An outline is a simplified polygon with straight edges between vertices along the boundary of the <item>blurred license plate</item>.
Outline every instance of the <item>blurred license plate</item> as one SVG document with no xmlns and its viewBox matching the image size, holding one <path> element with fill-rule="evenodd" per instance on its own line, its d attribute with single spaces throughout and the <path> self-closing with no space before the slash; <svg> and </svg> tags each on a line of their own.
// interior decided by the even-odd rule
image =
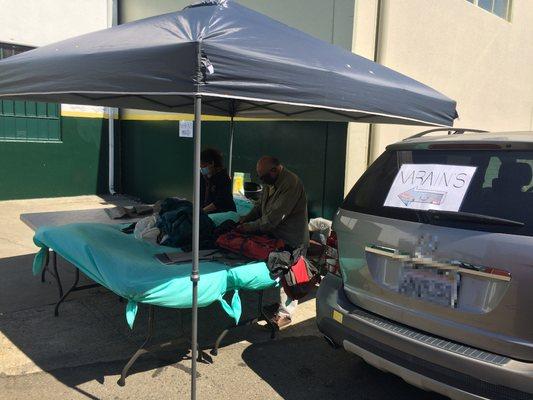
<svg viewBox="0 0 533 400">
<path fill-rule="evenodd" d="M 455 271 L 422 266 L 412 267 L 404 265 L 402 270 L 398 287 L 398 292 L 405 295 L 441 305 L 453 308 L 457 307 L 460 275 Z"/>
</svg>

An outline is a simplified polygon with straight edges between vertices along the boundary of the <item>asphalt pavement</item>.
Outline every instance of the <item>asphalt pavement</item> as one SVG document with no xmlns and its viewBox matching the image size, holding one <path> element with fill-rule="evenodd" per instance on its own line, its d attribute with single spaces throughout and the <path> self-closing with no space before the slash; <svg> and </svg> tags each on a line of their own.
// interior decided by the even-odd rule
<svg viewBox="0 0 533 400">
<path fill-rule="evenodd" d="M 188 310 L 156 309 L 156 343 L 180 337 L 182 341 L 168 351 L 141 356 L 131 370 L 124 387 L 118 386 L 117 381 L 124 364 L 143 342 L 147 331 L 147 308 L 141 307 L 133 331 L 127 327 L 124 314 L 125 305 L 113 294 L 101 288 L 75 293 L 61 306 L 59 318 L 53 315 L 54 304 L 57 299 L 57 289 L 51 276 L 43 283 L 31 273 L 33 254 L 36 250 L 31 241 L 32 231 L 20 222 L 17 217 L 22 212 L 83 209 L 109 206 L 111 201 L 92 196 L 74 198 L 0 202 L 0 216 L 4 222 L 0 230 L 0 399 L 189 399 L 191 374 L 188 346 L 190 315 Z M 443 398 L 435 394 L 422 391 L 394 376 L 375 369 L 356 356 L 328 346 L 316 328 L 314 298 L 311 294 L 298 309 L 295 322 L 272 339 L 264 326 L 255 324 L 235 329 L 228 334 L 217 357 L 210 355 L 209 350 L 219 332 L 231 323 L 216 303 L 201 310 L 199 318 L 200 342 L 206 349 L 205 360 L 198 368 L 198 399 L 287 399 L 291 400 L 336 399 L 358 399 L 435 400 Z M 253 316 L 257 306 L 257 293 L 244 292 L 244 318 Z M 73 267 L 63 260 L 59 260 L 59 270 L 64 282 L 74 278 Z M 277 298 L 274 290 L 266 295 L 267 302 Z"/>
</svg>

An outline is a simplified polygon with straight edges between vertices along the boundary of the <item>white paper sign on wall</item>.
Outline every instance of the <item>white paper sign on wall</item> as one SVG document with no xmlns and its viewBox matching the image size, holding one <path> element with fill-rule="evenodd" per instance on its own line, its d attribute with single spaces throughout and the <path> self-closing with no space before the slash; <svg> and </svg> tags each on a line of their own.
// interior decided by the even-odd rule
<svg viewBox="0 0 533 400">
<path fill-rule="evenodd" d="M 192 138 L 193 136 L 193 121 L 179 121 L 179 137 L 188 138 Z"/>
<path fill-rule="evenodd" d="M 459 211 L 462 203 L 477 167 L 467 166 L 432 164 L 403 164 L 395 178 L 383 206 L 423 210 L 434 209 L 446 211 Z"/>
</svg>

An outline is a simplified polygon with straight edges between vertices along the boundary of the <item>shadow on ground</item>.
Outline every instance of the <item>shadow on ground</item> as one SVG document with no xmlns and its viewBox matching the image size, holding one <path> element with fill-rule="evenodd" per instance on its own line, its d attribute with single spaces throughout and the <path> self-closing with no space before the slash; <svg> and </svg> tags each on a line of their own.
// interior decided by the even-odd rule
<svg viewBox="0 0 533 400">
<path fill-rule="evenodd" d="M 61 306 L 59 317 L 54 317 L 53 310 L 58 294 L 53 278 L 49 275 L 44 283 L 30 273 L 33 255 L 0 259 L 0 332 L 2 359 L 0 375 L 22 376 L 43 371 L 86 398 L 99 398 L 80 387 L 87 382 L 111 383 L 105 378 L 119 375 L 126 361 L 143 342 L 147 331 L 147 306 L 141 307 L 133 330 L 128 329 L 124 314 L 125 303 L 120 303 L 117 296 L 101 288 L 75 293 Z M 211 359 L 216 365 L 200 368 L 200 379 L 211 381 L 220 373 L 234 375 L 239 372 L 224 369 L 221 363 L 230 361 L 252 370 L 265 388 L 269 386 L 283 398 L 291 400 L 339 398 L 362 399 L 439 399 L 437 395 L 421 391 L 406 384 L 398 378 L 381 372 L 366 364 L 359 358 L 340 350 L 332 350 L 319 335 L 313 317 L 282 331 L 275 340 L 271 340 L 268 330 L 256 324 L 235 329 L 224 340 L 220 355 Z M 187 358 L 190 333 L 190 311 L 156 308 L 156 333 L 153 343 L 183 337 L 181 345 L 170 352 L 141 356 L 130 371 L 130 376 L 144 373 L 143 379 L 155 380 L 168 367 L 174 367 L 190 376 L 189 364 L 178 362 Z M 233 323 L 216 303 L 199 311 L 199 342 L 206 348 L 210 348 L 218 334 Z M 258 293 L 240 292 L 243 299 L 243 319 L 254 318 L 258 305 Z M 60 258 L 58 267 L 66 288 L 74 277 L 74 268 Z M 265 294 L 265 304 L 271 303 L 276 297 L 275 290 Z"/>
<path fill-rule="evenodd" d="M 60 306 L 58 318 L 54 316 L 54 306 L 58 299 L 58 291 L 53 277 L 47 273 L 45 282 L 40 282 L 40 276 L 33 276 L 31 270 L 33 255 L 0 259 L 0 274 L 4 277 L 0 281 L 0 335 L 2 351 L 2 364 L 0 368 L 0 375 L 19 375 L 45 371 L 62 381 L 64 376 L 70 377 L 63 383 L 73 386 L 91 380 L 103 381 L 105 374 L 115 375 L 120 373 L 125 363 L 144 341 L 148 331 L 148 306 L 140 305 L 134 329 L 130 331 L 125 319 L 125 303 L 118 302 L 120 298 L 102 287 L 74 293 Z M 142 356 L 131 369 L 132 374 L 137 372 L 178 361 L 187 356 L 189 347 L 191 316 L 190 310 L 176 310 L 155 307 L 156 332 L 151 342 L 155 344 L 178 338 L 183 339 L 174 350 L 173 358 L 164 353 L 159 361 L 151 354 Z M 199 344 L 208 349 L 212 347 L 219 333 L 233 325 L 233 321 L 223 312 L 219 303 L 199 310 Z M 227 336 L 223 343 L 227 345 L 251 336 L 256 340 L 270 340 L 269 332 L 259 327 L 252 328 L 240 327 Z M 259 297 L 257 293 L 242 291 L 243 305 L 243 320 L 252 319 L 257 315 Z M 74 268 L 58 256 L 58 269 L 65 291 L 74 281 Z M 70 375 L 68 370 L 79 367 L 108 363 L 105 368 L 85 368 L 87 373 Z M 93 283 L 82 276 L 80 284 Z M 275 298 L 275 291 L 265 297 Z M 250 330 L 255 332 L 251 335 L 247 334 Z"/>
<path fill-rule="evenodd" d="M 245 349 L 242 355 L 244 361 L 260 378 L 266 382 L 283 398 L 289 400 L 319 400 L 331 398 L 344 399 L 380 399 L 411 400 L 444 400 L 445 398 L 433 393 L 425 392 L 407 384 L 394 375 L 382 372 L 367 364 L 357 356 L 348 353 L 341 349 L 335 351 L 321 338 L 317 336 L 302 336 L 298 337 L 289 337 L 276 341 L 252 344 Z M 298 325 L 314 324 L 314 321 L 307 321 Z M 290 329 L 298 330 L 304 327 L 295 326 Z"/>
</svg>

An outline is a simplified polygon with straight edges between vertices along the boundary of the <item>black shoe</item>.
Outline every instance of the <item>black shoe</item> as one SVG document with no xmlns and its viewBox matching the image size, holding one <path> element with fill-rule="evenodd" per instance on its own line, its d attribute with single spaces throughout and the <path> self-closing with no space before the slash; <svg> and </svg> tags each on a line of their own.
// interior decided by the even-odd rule
<svg viewBox="0 0 533 400">
<path fill-rule="evenodd" d="M 291 322 L 292 322 L 290 317 L 284 316 L 278 314 L 277 316 L 276 314 L 272 320 L 270 320 L 270 323 L 276 326 L 277 326 L 278 330 L 279 330 L 291 324 Z"/>
</svg>

